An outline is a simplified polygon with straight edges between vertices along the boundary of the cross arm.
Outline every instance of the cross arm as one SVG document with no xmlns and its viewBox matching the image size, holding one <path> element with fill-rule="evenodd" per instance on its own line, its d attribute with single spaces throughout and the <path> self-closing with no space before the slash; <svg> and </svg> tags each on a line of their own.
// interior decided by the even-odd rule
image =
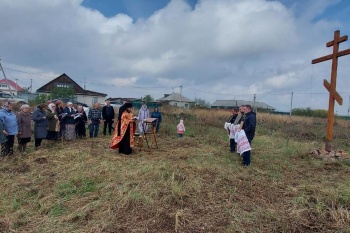
<svg viewBox="0 0 350 233">
<path fill-rule="evenodd" d="M 331 87 L 330 83 L 325 79 L 324 80 L 324 84 L 325 88 L 329 91 L 331 96 L 337 101 L 339 105 L 342 105 L 343 100 L 342 98 L 337 91 L 332 88 Z"/>
<path fill-rule="evenodd" d="M 341 37 L 337 40 L 338 45 L 340 43 L 348 40 L 348 36 L 346 35 Z M 326 47 L 330 47 L 334 45 L 334 40 L 332 41 L 330 41 L 326 43 Z"/>
<path fill-rule="evenodd" d="M 330 54 L 325 56 L 312 60 L 312 64 L 314 64 L 325 61 L 330 60 L 333 58 L 333 54 Z M 337 53 L 337 57 L 345 56 L 346 55 L 350 54 L 350 49 L 346 49 L 346 50 L 341 51 Z"/>
</svg>

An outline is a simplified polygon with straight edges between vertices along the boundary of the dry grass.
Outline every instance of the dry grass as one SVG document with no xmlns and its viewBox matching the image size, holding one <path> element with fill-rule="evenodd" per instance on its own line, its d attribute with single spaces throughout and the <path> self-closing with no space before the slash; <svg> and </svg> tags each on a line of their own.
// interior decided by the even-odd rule
<svg viewBox="0 0 350 233">
<path fill-rule="evenodd" d="M 108 148 L 109 137 L 101 137 L 93 141 L 88 139 L 67 143 L 45 144 L 46 149 L 35 152 L 31 146 L 26 156 L 0 159 L 0 180 L 2 187 L 0 194 L 0 232 L 350 232 L 350 182 L 347 178 L 350 174 L 349 162 L 345 161 L 327 162 L 311 158 L 308 154 L 311 150 L 323 145 L 322 137 L 304 137 L 305 133 L 312 135 L 326 127 L 316 119 L 288 118 L 258 113 L 258 132 L 253 142 L 252 165 L 248 170 L 241 167 L 241 158 L 236 154 L 229 153 L 227 136 L 222 124 L 229 116 L 229 112 L 200 110 L 190 111 L 179 110 L 175 111 L 169 110 L 164 113 L 164 119 L 158 137 L 160 149 L 136 151 L 132 156 L 122 156 Z M 184 118 L 186 127 L 185 138 L 176 139 L 176 125 L 180 118 Z M 341 146 L 344 151 L 349 151 L 349 145 L 344 143 L 346 134 L 336 127 L 335 134 L 342 142 L 334 141 L 334 145 Z M 341 122 L 341 128 L 349 127 L 348 122 Z M 295 130 L 287 134 L 294 126 Z"/>
</svg>

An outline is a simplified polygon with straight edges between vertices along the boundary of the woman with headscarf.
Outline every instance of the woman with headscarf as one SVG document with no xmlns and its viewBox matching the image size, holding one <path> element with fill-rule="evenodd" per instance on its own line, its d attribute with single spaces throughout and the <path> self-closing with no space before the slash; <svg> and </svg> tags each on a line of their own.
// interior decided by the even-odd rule
<svg viewBox="0 0 350 233">
<path fill-rule="evenodd" d="M 55 110 L 59 120 L 59 129 L 57 129 L 58 131 L 57 139 L 63 138 L 64 136 L 65 126 L 64 117 L 66 114 L 64 113 L 63 102 L 60 100 L 59 99 L 56 103 L 56 108 Z"/>
<path fill-rule="evenodd" d="M 83 106 L 79 105 L 77 108 L 77 114 L 75 118 L 76 126 L 76 133 L 79 138 L 87 137 L 86 136 L 86 122 L 88 121 L 87 116 L 83 108 Z"/>
<path fill-rule="evenodd" d="M 46 111 L 46 117 L 48 121 L 48 126 L 47 135 L 46 139 L 49 140 L 57 140 L 57 136 L 56 125 L 57 127 L 58 118 L 56 114 L 55 108 L 56 108 L 55 104 L 51 103 L 48 105 L 48 109 Z"/>
<path fill-rule="evenodd" d="M 1 110 L 0 111 L 0 118 L 1 120 L 4 124 L 4 128 L 2 132 L 7 137 L 7 141 L 3 146 L 2 151 L 4 152 L 2 156 L 12 155 L 13 153 L 13 148 L 15 135 L 18 133 L 18 126 L 16 116 L 12 111 L 12 107 L 13 107 L 11 102 L 4 102 Z"/>
<path fill-rule="evenodd" d="M 76 139 L 75 126 L 75 121 L 74 119 L 76 112 L 73 106 L 72 102 L 67 102 L 67 106 L 64 109 L 64 113 L 66 113 L 65 119 L 65 135 L 64 133 L 65 140 L 72 140 Z"/>
<path fill-rule="evenodd" d="M 138 124 L 139 132 L 142 133 L 143 133 L 143 125 L 142 121 L 148 118 L 149 118 L 149 111 L 145 102 L 142 102 L 142 105 L 139 111 L 138 116 L 139 123 Z M 148 130 L 148 125 L 145 125 L 145 132 L 146 130 L 145 134 Z"/>
<path fill-rule="evenodd" d="M 44 104 L 39 104 L 33 114 L 34 128 L 35 148 L 36 150 L 40 148 L 41 146 L 42 140 L 46 138 L 47 136 L 47 131 L 48 123 L 46 117 L 46 113 L 45 108 L 46 110 L 46 105 Z"/>
<path fill-rule="evenodd" d="M 30 106 L 26 104 L 25 104 L 20 107 L 21 111 L 17 114 L 18 132 L 17 136 L 18 140 L 18 150 L 21 152 L 25 152 L 27 145 L 31 140 L 32 131 L 31 130 L 31 120 L 32 118 L 30 110 Z"/>
</svg>

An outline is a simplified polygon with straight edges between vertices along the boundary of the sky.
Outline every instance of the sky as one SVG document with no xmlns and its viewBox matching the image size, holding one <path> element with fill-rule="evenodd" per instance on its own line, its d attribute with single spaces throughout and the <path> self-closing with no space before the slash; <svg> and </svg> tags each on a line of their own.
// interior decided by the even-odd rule
<svg viewBox="0 0 350 233">
<path fill-rule="evenodd" d="M 211 103 L 217 100 L 254 100 L 266 103 L 281 111 L 289 112 L 291 108 L 328 109 L 329 94 L 322 84 L 324 79 L 330 81 L 332 61 L 327 61 L 312 65 L 311 60 L 333 53 L 332 47 L 326 47 L 326 43 L 333 40 L 335 31 L 339 29 L 341 36 L 350 34 L 350 1 L 345 0 L 198 0 L 32 0 L 0 0 L 0 26 L 1 30 L 0 49 L 1 62 L 7 77 L 23 87 L 29 87 L 32 82 L 33 92 L 64 72 L 81 86 L 89 90 L 105 93 L 110 97 L 120 97 L 139 98 L 150 94 L 155 100 L 173 92 L 177 92 L 193 100 L 199 98 Z M 343 105 L 335 105 L 336 114 L 347 115 L 350 104 L 350 55 L 338 58 L 337 90 L 343 98 Z M 350 43 L 347 41 L 340 44 L 340 50 L 350 49 Z"/>
</svg>

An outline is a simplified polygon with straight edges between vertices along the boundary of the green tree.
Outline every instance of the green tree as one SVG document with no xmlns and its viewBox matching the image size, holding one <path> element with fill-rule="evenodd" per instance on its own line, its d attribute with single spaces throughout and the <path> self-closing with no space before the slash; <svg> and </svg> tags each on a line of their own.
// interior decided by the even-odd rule
<svg viewBox="0 0 350 233">
<path fill-rule="evenodd" d="M 47 100 L 51 99 L 51 95 L 41 94 L 39 95 L 34 99 L 34 103 L 36 104 L 45 103 L 47 102 Z"/>
<path fill-rule="evenodd" d="M 147 103 L 155 101 L 154 100 L 154 99 L 151 95 L 147 94 L 149 95 L 145 95 L 142 100 Z"/>
<path fill-rule="evenodd" d="M 70 98 L 70 99 L 75 97 L 75 92 L 73 88 L 60 87 L 56 87 L 51 90 L 51 98 L 55 99 L 58 98 Z"/>
<path fill-rule="evenodd" d="M 195 98 L 195 104 L 197 108 L 210 108 L 210 103 L 200 98 Z"/>
</svg>

